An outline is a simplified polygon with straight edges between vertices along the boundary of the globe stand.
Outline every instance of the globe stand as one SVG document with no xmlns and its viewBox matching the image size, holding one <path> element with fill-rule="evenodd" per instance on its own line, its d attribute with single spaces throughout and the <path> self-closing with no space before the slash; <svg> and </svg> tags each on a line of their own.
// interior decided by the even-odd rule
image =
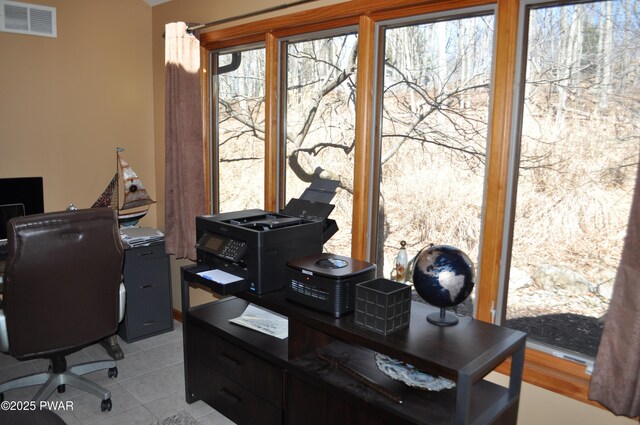
<svg viewBox="0 0 640 425">
<path fill-rule="evenodd" d="M 445 308 L 440 308 L 439 313 L 432 313 L 427 316 L 426 320 L 430 323 L 435 325 L 444 327 L 456 325 L 459 321 L 457 317 L 453 314 L 447 312 Z"/>
</svg>

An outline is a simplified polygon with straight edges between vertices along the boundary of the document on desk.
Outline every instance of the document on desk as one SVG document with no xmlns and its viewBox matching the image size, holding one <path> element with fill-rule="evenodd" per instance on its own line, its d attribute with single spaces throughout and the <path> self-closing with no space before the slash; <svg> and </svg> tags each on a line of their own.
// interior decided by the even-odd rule
<svg viewBox="0 0 640 425">
<path fill-rule="evenodd" d="M 285 317 L 265 309 L 263 309 L 252 304 L 249 304 L 241 316 L 229 320 L 230 322 L 255 330 L 280 339 L 284 339 L 288 337 L 288 319 Z"/>
<path fill-rule="evenodd" d="M 217 283 L 222 284 L 227 284 L 239 281 L 244 278 L 223 271 L 218 269 L 214 269 L 196 273 L 200 276 L 206 279 L 211 280 Z"/>
</svg>

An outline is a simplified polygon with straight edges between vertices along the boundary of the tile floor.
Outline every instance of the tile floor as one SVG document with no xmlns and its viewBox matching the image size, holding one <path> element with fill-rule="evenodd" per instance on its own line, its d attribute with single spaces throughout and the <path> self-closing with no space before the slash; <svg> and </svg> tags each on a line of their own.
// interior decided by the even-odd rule
<svg viewBox="0 0 640 425">
<path fill-rule="evenodd" d="M 234 425 L 231 421 L 201 401 L 189 405 L 185 402 L 184 373 L 181 323 L 175 322 L 173 331 L 129 344 L 120 339 L 120 345 L 125 354 L 124 359 L 118 361 L 118 378 L 108 378 L 106 369 L 86 376 L 111 390 L 113 406 L 111 412 L 100 412 L 100 399 L 67 385 L 65 393 L 54 392 L 48 401 L 71 401 L 69 410 L 56 410 L 57 414 L 69 425 L 158 424 L 164 419 L 186 411 L 202 425 Z M 5 354 L 0 352 L 0 383 L 15 377 L 45 370 L 48 366 L 48 360 L 36 360 L 20 362 Z M 95 344 L 67 357 L 69 365 L 109 358 L 102 346 Z M 5 393 L 5 400 L 30 400 L 37 390 L 37 386 L 9 391 Z"/>
</svg>

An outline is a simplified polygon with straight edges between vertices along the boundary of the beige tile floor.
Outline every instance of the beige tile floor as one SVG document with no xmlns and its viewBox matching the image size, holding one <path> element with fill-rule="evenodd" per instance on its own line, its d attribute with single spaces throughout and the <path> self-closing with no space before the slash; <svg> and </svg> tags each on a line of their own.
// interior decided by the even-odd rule
<svg viewBox="0 0 640 425">
<path fill-rule="evenodd" d="M 182 336 L 182 328 L 180 322 L 175 322 L 173 331 L 128 344 L 120 339 L 120 345 L 126 357 L 118 362 L 118 378 L 108 378 L 106 370 L 92 373 L 88 377 L 111 390 L 113 406 L 111 412 L 101 412 L 99 399 L 67 385 L 65 393 L 54 392 L 48 401 L 70 401 L 68 410 L 56 410 L 57 414 L 69 425 L 148 424 L 156 424 L 185 410 L 202 425 L 234 425 L 231 421 L 201 401 L 188 405 L 185 400 Z M 0 352 L 0 383 L 15 377 L 45 370 L 48 366 L 48 360 L 36 360 L 20 362 L 5 354 Z M 110 358 L 100 345 L 96 344 L 71 355 L 67 359 L 69 365 Z M 5 400 L 30 400 L 37 390 L 37 386 L 5 392 Z"/>
</svg>

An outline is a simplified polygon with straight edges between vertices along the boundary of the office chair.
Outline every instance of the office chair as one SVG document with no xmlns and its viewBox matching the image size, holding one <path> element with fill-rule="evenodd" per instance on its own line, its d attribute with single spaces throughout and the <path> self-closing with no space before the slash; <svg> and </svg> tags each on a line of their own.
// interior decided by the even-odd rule
<svg viewBox="0 0 640 425">
<path fill-rule="evenodd" d="M 56 388 L 64 393 L 66 383 L 102 398 L 101 411 L 111 410 L 111 392 L 82 375 L 107 368 L 109 377 L 117 377 L 117 369 L 115 360 L 98 361 L 67 367 L 65 356 L 116 333 L 118 324 L 124 314 L 125 295 L 122 279 L 123 249 L 114 210 L 108 208 L 89 209 L 32 215 L 11 219 L 8 225 L 8 255 L 5 267 L 3 305 L 0 311 L 0 349 L 19 360 L 46 358 L 50 360 L 49 371 L 14 379 L 0 384 L 0 402 L 4 399 L 4 391 L 44 383 L 32 400 L 38 402 L 47 399 Z"/>
</svg>

